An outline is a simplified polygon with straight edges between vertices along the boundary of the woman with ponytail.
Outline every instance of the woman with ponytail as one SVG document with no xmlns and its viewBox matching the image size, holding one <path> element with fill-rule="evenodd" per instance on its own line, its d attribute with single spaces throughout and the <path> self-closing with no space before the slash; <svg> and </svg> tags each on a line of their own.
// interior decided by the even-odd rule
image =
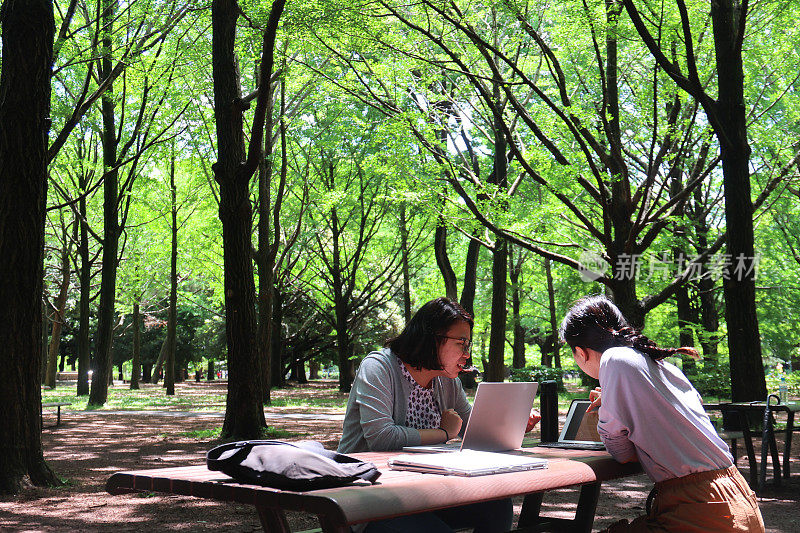
<svg viewBox="0 0 800 533">
<path fill-rule="evenodd" d="M 609 453 L 620 463 L 639 461 L 644 471 L 656 484 L 647 501 L 647 514 L 629 522 L 624 520 L 611 526 L 609 532 L 657 531 L 706 532 L 764 532 L 764 525 L 754 494 L 734 465 L 727 445 L 719 437 L 704 410 L 700 396 L 680 369 L 662 359 L 683 353 L 698 358 L 695 348 L 661 348 L 640 332 L 631 327 L 619 310 L 609 299 L 601 296 L 590 296 L 578 301 L 565 316 L 561 328 L 561 337 L 571 348 L 576 362 L 583 371 L 600 381 L 601 388 L 592 392 L 593 406 L 599 407 L 598 430 Z"/>
</svg>

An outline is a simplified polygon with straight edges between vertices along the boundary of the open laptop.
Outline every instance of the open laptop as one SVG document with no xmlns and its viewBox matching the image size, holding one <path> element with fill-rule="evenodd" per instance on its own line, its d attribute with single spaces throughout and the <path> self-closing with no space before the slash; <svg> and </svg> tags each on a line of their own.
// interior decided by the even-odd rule
<svg viewBox="0 0 800 533">
<path fill-rule="evenodd" d="M 597 431 L 597 410 L 587 413 L 586 412 L 591 403 L 589 399 L 574 399 L 571 404 L 562 430 L 556 442 L 541 442 L 537 446 L 556 448 L 591 450 L 605 450 L 604 445 Z"/>
<path fill-rule="evenodd" d="M 436 445 L 405 446 L 402 451 L 430 453 L 437 452 L 450 452 L 465 449 L 490 452 L 514 450 L 520 448 L 538 386 L 538 382 L 480 382 L 478 387 L 462 441 Z"/>
</svg>

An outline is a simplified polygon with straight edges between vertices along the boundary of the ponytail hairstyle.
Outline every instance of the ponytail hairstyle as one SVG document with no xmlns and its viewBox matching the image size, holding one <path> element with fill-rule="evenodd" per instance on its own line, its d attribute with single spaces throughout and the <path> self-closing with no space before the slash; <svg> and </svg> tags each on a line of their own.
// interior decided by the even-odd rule
<svg viewBox="0 0 800 533">
<path fill-rule="evenodd" d="M 699 355 L 696 349 L 691 347 L 671 348 L 662 348 L 639 331 L 631 327 L 616 305 L 604 296 L 587 296 L 575 303 L 565 316 L 560 329 L 560 338 L 574 350 L 577 346 L 595 350 L 601 353 L 613 347 L 630 347 L 647 355 L 656 361 L 678 354 L 685 354 L 697 359 Z"/>
<path fill-rule="evenodd" d="M 399 335 L 386 341 L 384 346 L 389 348 L 404 362 L 416 369 L 441 370 L 441 366 L 438 355 L 439 347 L 445 339 L 441 336 L 446 334 L 452 325 L 459 321 L 467 322 L 471 331 L 474 324 L 472 316 L 457 302 L 445 297 L 441 297 L 425 303 L 412 317 Z"/>
</svg>

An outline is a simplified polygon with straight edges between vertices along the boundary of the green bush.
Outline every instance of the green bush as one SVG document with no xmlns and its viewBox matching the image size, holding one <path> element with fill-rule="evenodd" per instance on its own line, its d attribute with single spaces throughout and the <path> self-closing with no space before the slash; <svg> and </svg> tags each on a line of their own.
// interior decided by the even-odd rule
<svg viewBox="0 0 800 533">
<path fill-rule="evenodd" d="M 528 366 L 521 369 L 511 369 L 510 381 L 535 381 L 540 382 L 548 380 L 552 380 L 557 382 L 557 388 L 559 392 L 565 392 L 565 388 L 563 378 L 563 369 L 559 368 L 554 368 L 538 365 Z"/>
<path fill-rule="evenodd" d="M 730 367 L 728 362 L 719 363 L 714 367 L 709 365 L 697 371 L 698 372 L 689 379 L 703 398 L 711 396 L 729 400 L 731 396 Z"/>
</svg>

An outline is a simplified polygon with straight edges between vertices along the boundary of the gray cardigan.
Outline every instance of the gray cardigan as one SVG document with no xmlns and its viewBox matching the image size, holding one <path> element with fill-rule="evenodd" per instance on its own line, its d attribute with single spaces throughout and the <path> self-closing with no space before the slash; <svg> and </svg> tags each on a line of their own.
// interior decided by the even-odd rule
<svg viewBox="0 0 800 533">
<path fill-rule="evenodd" d="M 381 350 L 369 353 L 360 364 L 350 393 L 343 426 L 343 433 L 338 449 L 339 453 L 352 453 L 366 451 L 398 450 L 405 446 L 420 445 L 419 430 L 405 426 L 406 413 L 411 386 L 402 373 L 394 353 L 388 347 Z M 463 420 L 461 435 L 466 427 L 471 410 L 460 380 L 440 376 L 433 379 L 433 390 L 440 412 L 453 408 Z"/>
</svg>

